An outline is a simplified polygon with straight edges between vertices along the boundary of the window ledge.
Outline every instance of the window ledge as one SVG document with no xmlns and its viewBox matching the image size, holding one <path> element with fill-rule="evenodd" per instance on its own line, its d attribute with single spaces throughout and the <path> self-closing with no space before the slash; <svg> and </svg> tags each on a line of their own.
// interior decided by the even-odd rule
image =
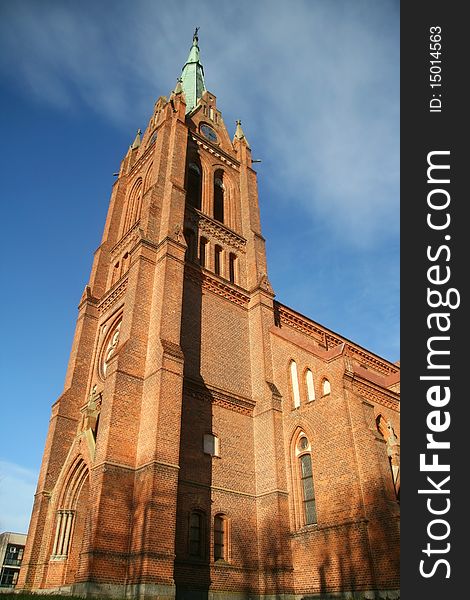
<svg viewBox="0 0 470 600">
<path fill-rule="evenodd" d="M 57 562 L 63 562 L 67 560 L 68 556 L 66 555 L 51 555 L 50 557 L 50 561 Z"/>
</svg>

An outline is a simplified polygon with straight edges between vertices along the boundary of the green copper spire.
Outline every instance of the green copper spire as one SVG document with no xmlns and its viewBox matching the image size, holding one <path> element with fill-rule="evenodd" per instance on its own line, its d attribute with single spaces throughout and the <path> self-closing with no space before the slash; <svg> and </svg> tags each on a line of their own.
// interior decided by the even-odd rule
<svg viewBox="0 0 470 600">
<path fill-rule="evenodd" d="M 197 27 L 193 36 L 192 46 L 190 50 L 188 58 L 183 68 L 181 76 L 181 82 L 185 96 L 186 104 L 186 113 L 189 113 L 194 108 L 206 89 L 204 81 L 204 71 L 200 59 L 198 43 L 198 32 L 199 28 Z"/>
</svg>

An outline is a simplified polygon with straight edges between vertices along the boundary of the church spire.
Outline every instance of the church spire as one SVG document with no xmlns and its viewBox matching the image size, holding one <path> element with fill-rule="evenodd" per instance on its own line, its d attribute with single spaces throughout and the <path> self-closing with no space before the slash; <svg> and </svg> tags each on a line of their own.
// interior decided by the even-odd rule
<svg viewBox="0 0 470 600">
<path fill-rule="evenodd" d="M 206 89 L 204 81 L 204 72 L 203 67 L 200 61 L 200 57 L 198 43 L 198 27 L 196 27 L 193 37 L 192 45 L 189 54 L 188 58 L 182 70 L 181 78 L 181 82 L 185 96 L 186 104 L 186 113 L 191 112 Z"/>
</svg>

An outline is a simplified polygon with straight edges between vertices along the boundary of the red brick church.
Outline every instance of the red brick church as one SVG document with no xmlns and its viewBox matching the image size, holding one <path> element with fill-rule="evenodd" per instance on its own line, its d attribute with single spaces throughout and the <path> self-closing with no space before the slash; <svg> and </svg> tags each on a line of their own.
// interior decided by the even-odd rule
<svg viewBox="0 0 470 600">
<path fill-rule="evenodd" d="M 139 132 L 122 162 L 112 193 L 101 243 L 95 254 L 91 275 L 80 302 L 76 329 L 63 394 L 54 403 L 21 572 L 17 588 L 66 592 L 79 595 L 183 600 L 314 599 L 336 594 L 340 597 L 395 598 L 399 596 L 399 367 L 278 302 L 268 279 L 264 239 L 261 232 L 256 178 L 249 144 L 239 121 L 231 140 L 214 96 L 205 86 L 196 33 L 180 79 L 169 98 L 159 97 L 144 133 Z"/>
</svg>

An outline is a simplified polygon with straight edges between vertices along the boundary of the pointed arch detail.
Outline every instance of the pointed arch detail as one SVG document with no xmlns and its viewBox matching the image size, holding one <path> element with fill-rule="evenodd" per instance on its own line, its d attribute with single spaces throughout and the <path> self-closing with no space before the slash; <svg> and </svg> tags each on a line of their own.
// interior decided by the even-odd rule
<svg viewBox="0 0 470 600">
<path fill-rule="evenodd" d="M 133 225 L 140 219 L 142 200 L 142 192 L 143 184 L 142 177 L 139 177 L 134 184 L 128 198 L 125 217 L 123 230 L 123 234 L 130 230 Z"/>
<path fill-rule="evenodd" d="M 293 433 L 290 446 L 291 472 L 293 496 L 295 528 L 298 529 L 308 526 L 317 524 L 317 512 L 314 485 L 314 477 L 312 459 L 312 437 L 308 430 L 302 426 L 297 426 Z"/>
<path fill-rule="evenodd" d="M 56 558 L 65 558 L 68 556 L 74 527 L 75 515 L 79 496 L 83 486 L 88 478 L 89 472 L 88 467 L 82 457 L 78 456 L 72 463 L 65 478 L 63 487 L 59 496 L 58 507 L 56 515 L 56 524 L 55 533 L 52 551 L 52 556 Z"/>
<path fill-rule="evenodd" d="M 296 361 L 292 358 L 289 362 L 289 373 L 291 390 L 293 405 L 294 408 L 299 408 L 301 404 L 300 389 L 298 374 L 298 369 Z"/>
<path fill-rule="evenodd" d="M 310 368 L 306 368 L 304 372 L 304 377 L 305 385 L 307 396 L 307 401 L 310 402 L 314 401 L 316 397 L 315 390 L 314 378 L 312 370 Z"/>
</svg>

